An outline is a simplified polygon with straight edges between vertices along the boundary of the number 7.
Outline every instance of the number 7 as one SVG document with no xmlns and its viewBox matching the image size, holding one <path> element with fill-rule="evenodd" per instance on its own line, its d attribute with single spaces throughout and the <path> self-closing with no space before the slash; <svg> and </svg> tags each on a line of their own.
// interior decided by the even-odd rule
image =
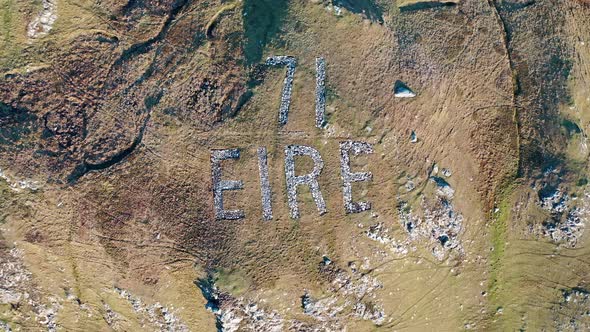
<svg viewBox="0 0 590 332">
<path fill-rule="evenodd" d="M 286 124 L 288 119 L 288 114 L 290 106 L 295 70 L 297 63 L 296 59 L 291 56 L 272 56 L 267 58 L 266 64 L 272 66 L 286 66 L 287 68 L 286 75 L 284 80 L 283 87 L 281 94 L 281 102 L 279 108 L 279 125 L 282 126 Z M 319 56 L 316 60 L 316 80 L 315 103 L 315 119 L 316 127 L 321 128 L 325 127 L 325 59 Z"/>
</svg>

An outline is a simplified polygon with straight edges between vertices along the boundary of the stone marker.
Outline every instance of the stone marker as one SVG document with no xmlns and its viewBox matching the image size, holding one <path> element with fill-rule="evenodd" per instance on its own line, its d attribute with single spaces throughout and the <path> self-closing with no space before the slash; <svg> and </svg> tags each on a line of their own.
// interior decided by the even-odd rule
<svg viewBox="0 0 590 332">
<path fill-rule="evenodd" d="M 311 147 L 300 145 L 289 145 L 285 147 L 285 172 L 287 188 L 288 202 L 291 218 L 296 219 L 300 217 L 297 200 L 297 188 L 300 184 L 309 186 L 313 198 L 316 204 L 318 211 L 321 215 L 327 212 L 325 203 L 319 187 L 318 178 L 323 168 L 324 164 L 320 154 L 317 150 Z M 299 176 L 295 176 L 295 167 L 294 156 L 307 156 L 311 157 L 314 163 L 313 171 L 311 173 Z"/>
<path fill-rule="evenodd" d="M 214 204 L 215 218 L 218 220 L 231 220 L 243 218 L 245 215 L 242 210 L 224 210 L 223 205 L 223 191 L 230 190 L 238 190 L 243 189 L 243 182 L 234 180 L 221 180 L 221 161 L 229 159 L 239 159 L 240 153 L 238 149 L 226 149 L 222 150 L 211 150 L 211 167 L 213 187 L 214 197 Z"/>
<path fill-rule="evenodd" d="M 352 198 L 352 182 L 370 181 L 373 175 L 369 172 L 351 172 L 350 167 L 350 152 L 354 155 L 358 155 L 362 153 L 366 154 L 370 154 L 374 152 L 371 144 L 365 142 L 353 141 L 340 142 L 341 166 L 341 176 L 343 183 L 343 197 L 345 209 L 347 214 L 353 213 L 357 213 L 371 209 L 371 205 L 370 202 L 354 202 Z"/>
<path fill-rule="evenodd" d="M 257 151 L 258 157 L 259 173 L 260 177 L 261 193 L 262 204 L 263 218 L 265 220 L 270 220 L 273 218 L 272 211 L 271 190 L 268 175 L 267 152 L 265 147 L 259 147 Z"/>
</svg>

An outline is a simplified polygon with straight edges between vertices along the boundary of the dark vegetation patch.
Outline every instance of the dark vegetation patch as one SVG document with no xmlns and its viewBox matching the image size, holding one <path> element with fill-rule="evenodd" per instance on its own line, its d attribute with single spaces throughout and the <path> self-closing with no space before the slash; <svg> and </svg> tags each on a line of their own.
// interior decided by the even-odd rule
<svg viewBox="0 0 590 332">
<path fill-rule="evenodd" d="M 574 122 L 568 119 L 562 119 L 561 124 L 561 125 L 564 129 L 568 138 L 571 138 L 573 135 L 582 133 L 581 132 L 581 130 L 579 126 Z"/>
<path fill-rule="evenodd" d="M 400 12 L 405 12 L 421 10 L 425 10 L 429 9 L 438 8 L 453 7 L 457 5 L 456 3 L 449 1 L 420 1 L 422 2 L 418 2 L 400 7 Z"/>
<path fill-rule="evenodd" d="M 86 159 L 74 169 L 68 178 L 68 182 L 73 183 L 86 174 L 91 171 L 106 169 L 122 161 L 133 152 L 134 152 L 141 142 L 142 141 L 145 130 L 150 119 L 151 109 L 158 104 L 162 96 L 162 92 L 146 96 L 144 103 L 146 111 L 146 115 L 140 128 L 135 138 L 129 146 L 115 153 L 115 154 L 103 161 L 97 162 L 93 162 Z"/>
<path fill-rule="evenodd" d="M 511 12 L 521 10 L 535 4 L 535 0 L 513 0 L 511 1 L 503 1 L 502 4 L 504 10 L 511 11 Z"/>
<path fill-rule="evenodd" d="M 165 38 L 177 16 L 191 1 L 183 0 L 176 2 L 175 6 L 172 7 L 168 16 L 164 23 L 162 28 L 157 35 L 147 40 L 131 45 L 128 49 L 124 50 L 118 59 L 113 63 L 113 68 L 119 68 L 127 62 L 136 57 L 152 50 L 154 44 L 161 41 Z"/>
<path fill-rule="evenodd" d="M 4 103 L 0 102 L 0 145 L 13 145 L 18 146 L 24 137 L 30 135 L 37 130 L 37 116 L 34 114 L 23 108 L 16 108 Z"/>
<path fill-rule="evenodd" d="M 286 18 L 288 7 L 288 1 L 284 0 L 244 0 L 243 8 L 244 42 L 244 53 L 247 65 L 249 66 L 258 62 L 261 60 L 263 51 L 265 47 L 279 32 L 284 19 Z"/>
<path fill-rule="evenodd" d="M 572 69 L 571 50 L 566 41 L 562 29 L 566 18 L 562 12 L 555 11 L 550 3 L 526 1 L 505 1 L 501 2 L 492 2 L 498 11 L 505 34 L 505 39 L 517 85 L 514 91 L 519 120 L 521 127 L 534 129 L 529 131 L 521 131 L 520 163 L 519 176 L 539 176 L 542 171 L 550 166 L 566 163 L 562 152 L 565 145 L 565 138 L 560 132 L 562 120 L 557 111 L 560 106 L 572 102 L 567 85 L 569 76 Z M 514 42 L 523 38 L 532 41 L 526 44 Z M 566 122 L 568 132 L 575 131 L 575 127 Z"/>
</svg>

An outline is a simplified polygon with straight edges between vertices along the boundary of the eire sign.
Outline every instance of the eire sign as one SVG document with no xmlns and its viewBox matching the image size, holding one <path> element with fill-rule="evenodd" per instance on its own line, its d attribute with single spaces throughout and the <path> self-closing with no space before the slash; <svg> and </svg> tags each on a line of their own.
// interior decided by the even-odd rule
<svg viewBox="0 0 590 332">
<path fill-rule="evenodd" d="M 285 174 L 288 204 L 291 218 L 297 219 L 300 215 L 297 199 L 298 186 L 308 186 L 320 216 L 328 211 L 320 187 L 318 179 L 324 167 L 324 162 L 318 150 L 310 146 L 290 144 L 284 147 L 285 161 Z M 354 202 L 352 198 L 352 182 L 370 181 L 373 175 L 369 172 L 352 172 L 350 166 L 350 157 L 362 154 L 373 154 L 373 146 L 366 142 L 346 140 L 339 143 L 343 200 L 346 213 L 357 213 L 371 209 L 371 202 Z M 216 220 L 230 220 L 244 218 L 245 214 L 243 210 L 224 210 L 223 191 L 243 189 L 243 180 L 225 180 L 222 175 L 221 161 L 240 158 L 240 149 L 217 149 L 211 150 L 211 169 L 214 199 L 214 208 Z M 295 70 L 297 62 L 294 57 L 286 56 L 274 56 L 267 59 L 266 64 L 273 66 L 286 66 L 286 74 L 282 90 L 278 119 L 281 126 L 287 124 Z M 272 203 L 271 199 L 272 193 L 269 179 L 266 147 L 259 147 L 257 151 L 262 205 L 262 215 L 264 220 L 271 220 L 273 216 Z M 319 128 L 325 128 L 325 58 L 316 58 L 315 124 Z M 309 174 L 296 175 L 295 168 L 295 158 L 299 156 L 309 157 L 313 162 L 313 169 Z"/>
</svg>

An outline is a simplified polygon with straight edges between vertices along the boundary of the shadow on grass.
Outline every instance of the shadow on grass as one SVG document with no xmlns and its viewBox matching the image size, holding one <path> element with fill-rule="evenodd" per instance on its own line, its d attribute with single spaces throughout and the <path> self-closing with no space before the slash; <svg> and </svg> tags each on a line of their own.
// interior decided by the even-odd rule
<svg viewBox="0 0 590 332">
<path fill-rule="evenodd" d="M 262 57 L 263 49 L 279 31 L 281 25 L 287 14 L 288 4 L 288 0 L 244 0 L 243 11 L 244 37 L 245 41 L 244 46 L 244 50 L 246 61 L 246 65 L 250 66 L 260 61 Z"/>
</svg>

